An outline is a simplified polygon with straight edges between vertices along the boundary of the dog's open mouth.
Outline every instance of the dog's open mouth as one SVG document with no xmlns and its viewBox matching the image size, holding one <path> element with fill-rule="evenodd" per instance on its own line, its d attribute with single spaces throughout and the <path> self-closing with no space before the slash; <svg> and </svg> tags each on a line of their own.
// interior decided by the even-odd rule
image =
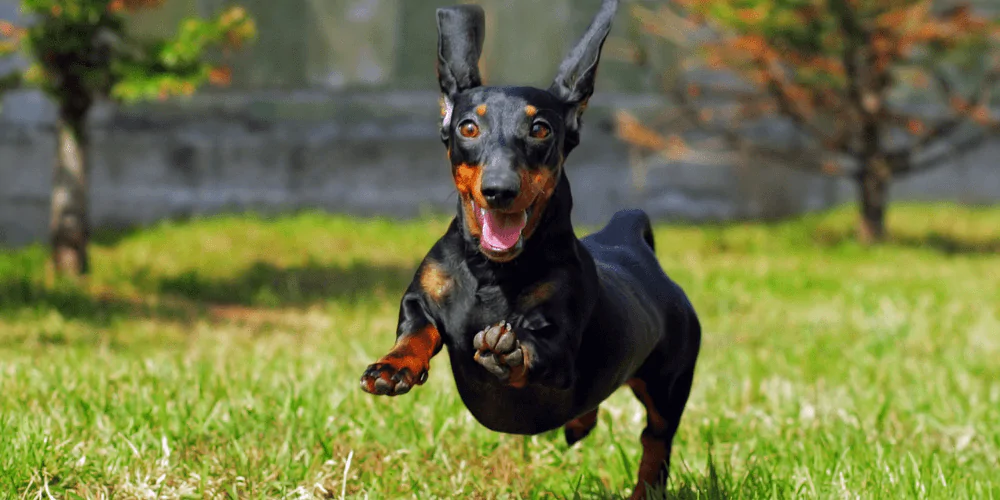
<svg viewBox="0 0 1000 500">
<path fill-rule="evenodd" d="M 488 209 L 481 207 L 473 200 L 472 207 L 481 230 L 480 247 L 490 255 L 497 257 L 507 254 L 515 254 L 523 245 L 523 232 L 529 219 L 531 209 L 509 212 Z"/>
</svg>

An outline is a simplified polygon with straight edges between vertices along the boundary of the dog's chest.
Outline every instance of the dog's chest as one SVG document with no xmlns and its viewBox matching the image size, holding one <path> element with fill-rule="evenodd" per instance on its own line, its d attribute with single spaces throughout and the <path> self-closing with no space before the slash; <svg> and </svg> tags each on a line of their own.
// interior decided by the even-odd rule
<svg viewBox="0 0 1000 500">
<path fill-rule="evenodd" d="M 454 298 L 455 302 L 452 307 L 448 309 L 444 322 L 447 331 L 458 344 L 470 343 L 475 334 L 487 327 L 503 321 L 514 321 L 514 312 L 511 300 L 499 286 L 484 286 L 471 289 L 466 293 Z"/>
</svg>

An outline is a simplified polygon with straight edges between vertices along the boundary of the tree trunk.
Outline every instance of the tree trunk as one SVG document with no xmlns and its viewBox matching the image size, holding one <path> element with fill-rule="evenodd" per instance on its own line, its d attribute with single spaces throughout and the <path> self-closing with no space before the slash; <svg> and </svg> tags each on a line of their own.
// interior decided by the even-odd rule
<svg viewBox="0 0 1000 500">
<path fill-rule="evenodd" d="M 874 244 L 883 241 L 886 235 L 885 224 L 885 217 L 891 172 L 888 163 L 883 159 L 874 158 L 868 161 L 865 165 L 858 179 L 861 198 L 860 215 L 860 224 L 858 230 L 859 239 L 866 244 Z"/>
<path fill-rule="evenodd" d="M 85 126 L 88 105 L 82 109 L 64 106 L 60 109 L 57 124 L 57 154 L 52 186 L 50 232 L 53 262 L 56 273 L 61 275 L 78 276 L 87 274 L 89 270 L 88 247 L 90 232 L 88 212 L 88 198 L 89 148 Z"/>
</svg>

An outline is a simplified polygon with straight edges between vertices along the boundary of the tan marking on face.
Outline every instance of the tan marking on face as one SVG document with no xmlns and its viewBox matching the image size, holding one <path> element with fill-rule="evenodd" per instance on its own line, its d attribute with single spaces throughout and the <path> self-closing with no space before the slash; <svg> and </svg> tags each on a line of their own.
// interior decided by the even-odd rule
<svg viewBox="0 0 1000 500">
<path fill-rule="evenodd" d="M 483 116 L 486 114 L 487 110 L 487 106 L 485 104 L 481 104 L 475 108 L 475 111 L 478 116 Z"/>
<path fill-rule="evenodd" d="M 531 105 L 527 105 L 525 108 L 525 114 L 529 117 L 533 117 L 537 114 L 537 110 L 538 111 L 536 107 Z"/>
<path fill-rule="evenodd" d="M 556 290 L 556 286 L 554 282 L 543 282 L 534 287 L 519 297 L 519 306 L 522 311 L 526 311 L 534 308 L 544 303 L 552 297 Z"/>
<path fill-rule="evenodd" d="M 481 237 L 481 230 L 474 211 L 473 200 L 481 207 L 487 206 L 480 193 L 482 171 L 481 167 L 463 163 L 453 167 L 453 176 L 456 187 L 462 200 L 464 210 L 466 226 L 472 236 L 477 237 Z"/>
<path fill-rule="evenodd" d="M 440 114 L 442 118 L 446 116 L 447 114 L 447 109 L 445 99 L 443 96 L 439 98 Z"/>
<path fill-rule="evenodd" d="M 494 210 L 492 216 L 510 224 L 523 217 L 526 210 L 531 208 L 532 212 L 521 233 L 525 241 L 530 237 L 540 220 L 546 206 L 554 191 L 558 178 L 558 170 L 553 170 L 547 167 L 539 167 L 533 171 L 521 166 L 518 170 L 521 180 L 521 190 L 509 207 L 501 212 Z M 480 207 L 489 207 L 481 193 L 481 167 L 461 164 L 453 167 L 456 185 L 462 198 L 466 221 L 470 234 L 477 237 L 481 237 L 481 229 L 474 211 L 473 200 Z M 507 252 L 502 254 L 494 253 L 487 253 L 487 257 L 496 262 L 507 262 L 517 257 L 517 252 Z"/>
<path fill-rule="evenodd" d="M 420 284 L 425 293 L 435 302 L 439 303 L 448 296 L 453 286 L 454 282 L 442 265 L 432 260 L 428 260 L 425 264 L 421 272 L 420 279 Z"/>
<path fill-rule="evenodd" d="M 545 208 L 554 191 L 557 180 L 557 172 L 547 168 L 543 167 L 533 172 L 522 171 L 522 185 L 528 188 L 521 191 L 531 191 L 530 197 L 532 213 L 522 232 L 526 241 L 532 235 L 542 217 Z"/>
</svg>

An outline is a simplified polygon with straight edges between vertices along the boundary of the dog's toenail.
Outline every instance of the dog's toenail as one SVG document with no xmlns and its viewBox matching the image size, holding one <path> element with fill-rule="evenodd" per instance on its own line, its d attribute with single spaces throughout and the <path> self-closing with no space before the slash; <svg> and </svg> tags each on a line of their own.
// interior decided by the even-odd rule
<svg viewBox="0 0 1000 500">
<path fill-rule="evenodd" d="M 402 381 L 398 382 L 400 383 L 397 383 L 394 390 L 396 394 L 404 394 L 408 392 L 412 388 L 408 384 Z"/>
<path fill-rule="evenodd" d="M 473 345 L 476 350 L 483 350 L 483 341 L 484 333 L 485 332 L 481 331 L 476 334 L 473 340 Z"/>
<path fill-rule="evenodd" d="M 376 391 L 383 394 L 388 392 L 391 387 L 390 383 L 383 378 L 378 378 L 375 382 L 375 387 Z"/>
</svg>

